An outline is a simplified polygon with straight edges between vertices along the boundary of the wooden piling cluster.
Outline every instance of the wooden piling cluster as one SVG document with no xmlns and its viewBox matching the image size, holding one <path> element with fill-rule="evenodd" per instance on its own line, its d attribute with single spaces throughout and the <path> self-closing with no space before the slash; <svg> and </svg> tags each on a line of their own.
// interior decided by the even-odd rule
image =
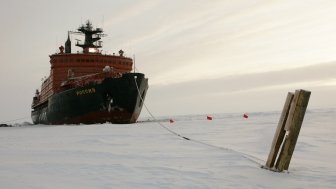
<svg viewBox="0 0 336 189">
<path fill-rule="evenodd" d="M 302 90 L 296 90 L 294 94 L 290 92 L 288 93 L 284 107 L 274 136 L 271 148 L 266 164 L 263 168 L 270 169 L 276 171 L 281 172 L 288 169 L 295 147 L 299 134 L 304 117 L 310 96 L 311 92 L 307 91 L 300 89 Z"/>
</svg>

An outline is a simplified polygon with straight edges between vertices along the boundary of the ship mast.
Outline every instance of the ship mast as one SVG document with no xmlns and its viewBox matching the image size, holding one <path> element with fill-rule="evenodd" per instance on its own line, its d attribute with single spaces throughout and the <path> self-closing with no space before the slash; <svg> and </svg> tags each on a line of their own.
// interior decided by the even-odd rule
<svg viewBox="0 0 336 189">
<path fill-rule="evenodd" d="M 70 36 L 70 32 L 68 32 L 68 37 L 66 42 L 65 43 L 65 53 L 70 53 L 71 55 L 71 43 Z"/>
<path fill-rule="evenodd" d="M 79 31 L 77 32 L 72 32 L 70 33 L 79 34 L 84 34 L 85 38 L 84 43 L 79 43 L 81 42 L 77 41 L 76 46 L 83 48 L 83 53 L 99 53 L 99 52 L 98 48 L 102 48 L 102 41 L 100 41 L 101 37 L 105 37 L 106 35 L 107 34 L 103 34 L 103 32 L 102 28 L 99 28 L 93 29 L 91 22 L 88 20 L 85 25 L 80 26 L 77 30 Z"/>
</svg>

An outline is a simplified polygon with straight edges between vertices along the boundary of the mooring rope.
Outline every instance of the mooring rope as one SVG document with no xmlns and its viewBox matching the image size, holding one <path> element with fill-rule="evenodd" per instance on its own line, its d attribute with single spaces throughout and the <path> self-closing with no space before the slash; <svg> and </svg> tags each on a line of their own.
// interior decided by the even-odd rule
<svg viewBox="0 0 336 189">
<path fill-rule="evenodd" d="M 185 140 L 191 141 L 196 143 L 204 145 L 210 147 L 235 153 L 241 156 L 251 162 L 256 164 L 260 167 L 264 165 L 261 163 L 259 163 L 264 161 L 261 159 L 251 155 L 235 150 L 231 148 L 225 147 L 216 146 L 211 144 L 190 138 L 182 135 L 170 129 L 164 125 L 154 116 L 146 105 L 143 98 L 142 97 L 137 83 L 136 78 L 134 78 L 138 94 L 143 105 L 147 111 L 154 121 L 156 123 L 163 128 L 169 132 Z M 259 160 L 260 162 L 258 162 Z"/>
</svg>

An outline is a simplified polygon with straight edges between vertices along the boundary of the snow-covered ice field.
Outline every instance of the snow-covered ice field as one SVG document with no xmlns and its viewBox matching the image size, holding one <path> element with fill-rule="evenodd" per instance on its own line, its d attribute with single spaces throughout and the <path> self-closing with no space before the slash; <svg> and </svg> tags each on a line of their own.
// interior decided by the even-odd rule
<svg viewBox="0 0 336 189">
<path fill-rule="evenodd" d="M 259 168 L 265 163 L 279 118 L 280 112 L 251 113 L 249 119 L 244 119 L 241 114 L 223 114 L 213 115 L 213 121 L 206 120 L 206 115 L 174 116 L 175 123 L 161 122 L 165 127 L 192 140 L 186 140 L 170 132 L 155 122 L 144 122 L 127 125 L 108 124 L 90 125 L 53 126 L 20 126 L 5 128 L 0 128 L 0 188 L 11 189 L 33 188 L 38 189 L 70 189 L 79 188 L 83 189 L 100 188 L 141 188 L 145 189 L 164 188 L 169 189 L 186 188 L 191 189 L 240 188 L 244 189 L 251 188 L 336 188 L 336 167 L 335 163 L 336 151 L 336 125 L 334 121 L 336 114 L 336 109 L 326 109 L 312 110 L 308 109 L 303 123 L 298 141 L 288 172 L 278 173 Z"/>
</svg>

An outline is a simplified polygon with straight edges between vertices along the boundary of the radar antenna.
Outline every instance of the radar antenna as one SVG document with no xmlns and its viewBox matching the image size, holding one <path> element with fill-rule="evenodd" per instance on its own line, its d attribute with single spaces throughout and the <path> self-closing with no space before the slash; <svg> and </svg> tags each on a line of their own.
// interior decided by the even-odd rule
<svg viewBox="0 0 336 189">
<path fill-rule="evenodd" d="M 80 35 L 84 35 L 85 37 L 84 43 L 80 43 L 80 40 L 76 39 L 77 41 L 76 46 L 83 48 L 83 52 L 86 53 L 91 52 L 90 49 L 94 49 L 96 51 L 94 52 L 99 52 L 98 49 L 98 48 L 102 48 L 102 41 L 100 41 L 101 38 L 107 36 L 107 35 L 103 33 L 103 29 L 101 28 L 93 28 L 91 22 L 88 20 L 85 25 L 81 25 L 77 30 L 79 31 L 72 31 L 69 33 Z"/>
</svg>

